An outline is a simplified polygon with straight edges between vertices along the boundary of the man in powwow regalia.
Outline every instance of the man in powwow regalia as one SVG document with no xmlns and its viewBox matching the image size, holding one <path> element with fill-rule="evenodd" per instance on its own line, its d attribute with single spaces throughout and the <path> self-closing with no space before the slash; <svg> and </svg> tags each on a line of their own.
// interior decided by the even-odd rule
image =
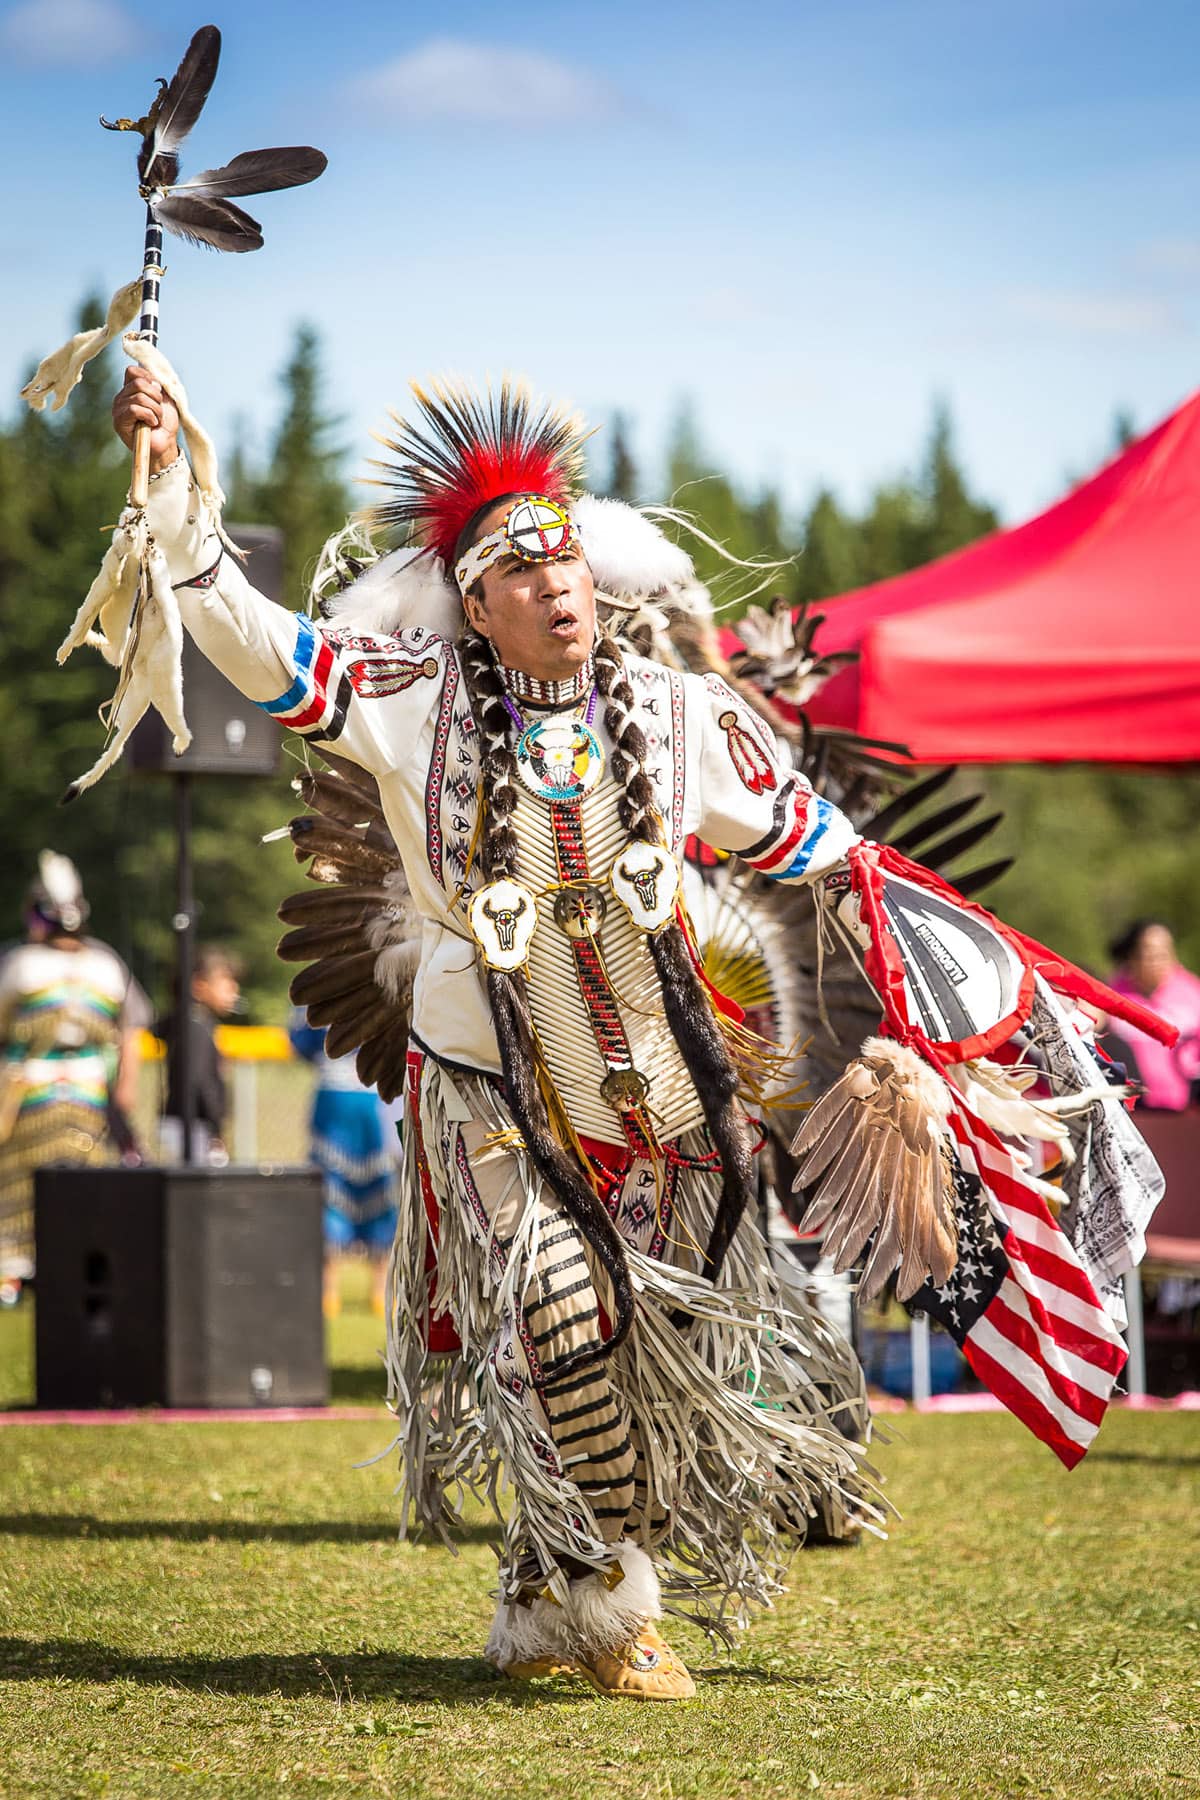
<svg viewBox="0 0 1200 1800">
<path fill-rule="evenodd" d="M 683 591 L 692 579 L 687 557 L 637 510 L 581 495 L 581 428 L 509 387 L 485 398 L 439 385 L 394 432 L 378 517 L 402 542 L 313 619 L 270 604 L 249 585 L 177 443 L 177 410 L 158 380 L 135 369 L 113 407 L 124 442 L 141 422 L 153 427 L 149 525 L 188 630 L 226 675 L 323 758 L 311 873 L 322 879 L 322 833 L 333 816 L 357 836 L 366 882 L 353 901 L 321 888 L 295 917 L 317 973 L 307 997 L 324 1025 L 365 969 L 368 995 L 337 1041 L 359 1046 L 363 1078 L 406 1093 L 403 1187 L 389 1293 L 389 1365 L 406 1505 L 421 1525 L 452 1530 L 464 1485 L 493 1496 L 501 1468 L 513 1486 L 488 1657 L 510 1677 L 573 1672 L 613 1697 L 687 1699 L 695 1684 L 656 1628 L 665 1607 L 723 1634 L 780 1591 L 786 1561 L 825 1496 L 868 1525 L 881 1520 L 854 1432 L 866 1420 L 853 1358 L 798 1295 L 780 1290 L 756 1221 L 757 1155 L 779 1062 L 705 979 L 680 875 L 685 842 L 697 837 L 778 882 L 809 887 L 828 927 L 858 947 L 885 1023 L 810 1114 L 796 1145 L 801 1180 L 841 1267 L 862 1261 L 868 1290 L 894 1275 L 900 1297 L 950 1308 L 960 1245 L 990 1246 L 996 1286 L 973 1361 L 981 1371 L 1011 1319 L 1006 1400 L 1070 1463 L 1087 1448 L 1122 1362 L 1116 1276 L 1134 1252 L 1155 1177 L 1135 1156 L 1105 1191 L 1107 1237 L 1095 1230 L 1097 1146 L 1136 1135 L 1093 1058 L 1074 1002 L 1088 998 L 1162 1028 L 892 851 L 870 843 L 794 769 L 764 721 L 725 683 L 619 647 L 613 602 Z M 1058 1228 L 1029 1141 L 1048 1143 L 1074 1167 L 1072 1238 Z M 1051 1097 L 1031 1100 L 1027 1072 L 1003 1064 L 1036 1045 Z M 1070 1290 L 1069 1327 L 1057 1328 L 1051 1293 Z M 1012 1395 L 1017 1359 L 1028 1398 Z"/>
</svg>

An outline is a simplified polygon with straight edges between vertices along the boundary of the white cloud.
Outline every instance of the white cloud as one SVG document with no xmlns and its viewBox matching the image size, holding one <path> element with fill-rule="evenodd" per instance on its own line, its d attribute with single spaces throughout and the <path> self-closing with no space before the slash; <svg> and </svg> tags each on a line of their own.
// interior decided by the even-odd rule
<svg viewBox="0 0 1200 1800">
<path fill-rule="evenodd" d="M 1131 259 L 1134 267 L 1145 273 L 1160 276 L 1194 278 L 1200 271 L 1200 237 L 1159 239 L 1139 246 Z"/>
<path fill-rule="evenodd" d="M 1008 299 L 1010 310 L 1029 322 L 1084 335 L 1116 337 L 1156 337 L 1178 333 L 1185 325 L 1173 304 L 1153 295 L 1112 295 L 1033 289 L 1015 291 Z"/>
<path fill-rule="evenodd" d="M 78 68 L 120 58 L 137 39 L 137 22 L 114 0 L 26 0 L 0 18 L 0 50 L 27 65 Z"/>
<path fill-rule="evenodd" d="M 377 122 L 396 125 L 432 122 L 495 125 L 527 130 L 587 123 L 610 117 L 623 109 L 618 94 L 606 84 L 554 58 L 531 51 L 498 47 L 445 38 L 435 39 L 349 83 L 348 96 L 352 104 L 368 110 Z"/>
</svg>

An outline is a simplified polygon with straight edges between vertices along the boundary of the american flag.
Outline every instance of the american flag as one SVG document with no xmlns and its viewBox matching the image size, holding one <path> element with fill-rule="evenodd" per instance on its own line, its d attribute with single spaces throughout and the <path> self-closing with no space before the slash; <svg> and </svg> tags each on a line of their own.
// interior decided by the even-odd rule
<svg viewBox="0 0 1200 1800">
<path fill-rule="evenodd" d="M 1052 1218 L 1045 1200 L 1024 1176 L 1010 1150 L 982 1121 L 960 1109 L 950 1119 L 957 1142 L 956 1181 L 959 1237 L 957 1265 L 944 1288 L 928 1283 L 907 1303 L 944 1325 L 983 1384 L 1071 1468 L 1082 1458 L 1098 1430 L 1127 1353 L 1121 1337 L 1102 1305 L 1070 1242 Z"/>
</svg>

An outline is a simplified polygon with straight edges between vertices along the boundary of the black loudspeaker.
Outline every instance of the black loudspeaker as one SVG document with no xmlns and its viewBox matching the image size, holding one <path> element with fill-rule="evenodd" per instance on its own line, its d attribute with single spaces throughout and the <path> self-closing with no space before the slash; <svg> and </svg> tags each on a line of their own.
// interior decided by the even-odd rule
<svg viewBox="0 0 1200 1800">
<path fill-rule="evenodd" d="M 193 741 L 181 756 L 174 755 L 168 730 L 157 712 L 150 709 L 132 733 L 128 752 L 133 769 L 148 772 L 272 775 L 279 767 L 281 730 L 272 717 L 242 695 L 203 655 L 185 631 L 182 663 L 185 713 Z M 283 533 L 271 526 L 228 526 L 230 538 L 248 553 L 245 571 L 253 586 L 275 601 L 282 595 Z"/>
<path fill-rule="evenodd" d="M 328 1401 L 322 1317 L 322 1181 L 316 1170 L 49 1167 L 36 1172 L 35 1185 L 37 1405 L 55 1409 L 158 1405 L 174 1407 L 320 1406 Z"/>
</svg>

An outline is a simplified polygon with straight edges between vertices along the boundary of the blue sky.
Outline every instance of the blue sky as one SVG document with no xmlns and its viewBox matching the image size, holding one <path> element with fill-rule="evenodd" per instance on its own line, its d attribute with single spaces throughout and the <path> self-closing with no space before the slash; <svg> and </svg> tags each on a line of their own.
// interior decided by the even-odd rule
<svg viewBox="0 0 1200 1800">
<path fill-rule="evenodd" d="M 300 318 L 316 323 L 353 468 L 414 374 L 519 371 L 603 423 L 616 407 L 630 414 L 648 484 L 680 399 L 690 395 L 711 452 L 751 487 L 772 480 L 798 510 L 823 480 L 852 502 L 914 462 L 937 394 L 950 400 L 971 479 L 1014 520 L 1043 505 L 1104 455 L 1118 406 L 1149 427 L 1200 381 L 1200 108 L 1196 103 L 1200 11 L 1168 0 L 791 0 L 791 4 L 631 4 L 420 7 L 406 3 L 143 5 L 140 0 L 0 0 L 0 118 L 5 190 L 0 216 L 0 376 L 12 397 L 29 363 L 65 337 L 84 288 L 111 290 L 138 270 L 141 232 L 131 141 L 102 134 L 94 118 L 141 111 L 199 23 L 216 22 L 225 36 L 221 73 L 186 158 L 192 171 L 262 144 L 312 141 L 330 153 L 330 171 L 313 187 L 248 203 L 265 225 L 265 250 L 239 259 L 169 244 L 162 341 L 219 445 L 240 411 L 262 432 L 277 413 L 276 374 Z"/>
</svg>

